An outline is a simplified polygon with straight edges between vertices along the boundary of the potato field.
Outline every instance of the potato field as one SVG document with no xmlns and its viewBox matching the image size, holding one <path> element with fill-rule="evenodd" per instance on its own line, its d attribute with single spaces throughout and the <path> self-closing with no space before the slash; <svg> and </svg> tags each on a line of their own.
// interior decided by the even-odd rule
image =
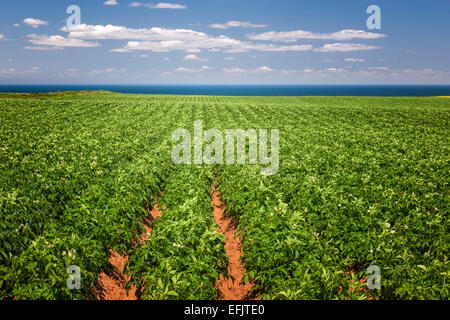
<svg viewBox="0 0 450 320">
<path fill-rule="evenodd" d="M 217 281 L 236 278 L 230 272 L 231 257 L 225 244 L 237 237 L 241 254 L 235 259 L 241 266 L 241 289 L 248 283 L 243 299 L 331 300 L 336 299 L 448 299 L 450 295 L 449 181 L 450 177 L 450 98 L 290 97 L 249 97 L 130 95 L 105 92 L 101 94 L 20 95 L 0 94 L 0 299 L 96 299 L 100 274 L 112 275 L 111 251 L 124 256 L 122 289 L 135 292 L 138 300 L 211 300 L 229 298 L 218 285 Z M 179 143 L 171 138 L 175 130 L 184 129 L 193 134 L 195 121 L 201 121 L 204 130 L 215 129 L 225 134 L 227 129 L 268 129 L 275 129 L 279 130 L 279 168 L 274 175 L 261 175 L 262 164 L 195 164 L 177 164 L 172 161 L 172 150 Z M 367 289 L 365 282 L 370 275 L 366 269 L 376 265 L 380 272 L 380 289 Z M 79 266 L 81 289 L 68 288 L 68 266 Z M 214 219 L 213 192 L 219 192 L 225 217 Z M 217 229 L 219 219 L 226 219 L 235 232 L 232 238 Z M 157 218 L 150 217 L 149 213 L 156 204 L 162 212 Z M 146 240 L 138 240 L 145 233 Z"/>
</svg>

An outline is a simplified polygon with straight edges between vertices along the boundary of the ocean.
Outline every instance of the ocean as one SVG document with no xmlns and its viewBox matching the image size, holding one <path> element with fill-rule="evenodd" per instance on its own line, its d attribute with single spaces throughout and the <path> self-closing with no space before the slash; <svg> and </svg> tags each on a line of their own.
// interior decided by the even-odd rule
<svg viewBox="0 0 450 320">
<path fill-rule="evenodd" d="M 0 92 L 28 93 L 62 91 L 99 90 L 100 89 L 122 93 L 139 94 L 159 94 L 182 95 L 208 95 L 231 96 L 381 96 L 385 97 L 450 96 L 450 85 L 103 85 L 99 84 L 79 85 L 62 85 L 57 84 L 39 85 L 2 85 L 0 87 Z"/>
</svg>

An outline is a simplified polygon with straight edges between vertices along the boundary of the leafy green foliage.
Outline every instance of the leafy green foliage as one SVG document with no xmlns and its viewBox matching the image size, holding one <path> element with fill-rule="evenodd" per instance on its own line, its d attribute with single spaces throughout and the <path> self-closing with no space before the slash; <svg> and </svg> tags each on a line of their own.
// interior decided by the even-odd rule
<svg viewBox="0 0 450 320">
<path fill-rule="evenodd" d="M 212 214 L 211 198 L 209 193 L 211 189 L 212 179 L 210 168 L 181 167 L 176 173 L 176 179 L 171 179 L 159 201 L 159 207 L 168 207 L 154 224 L 155 226 L 147 243 L 130 252 L 129 257 L 129 267 L 132 277 L 131 283 L 144 288 L 142 298 L 155 300 L 178 299 L 189 300 L 196 299 L 203 300 L 217 298 L 217 293 L 214 287 L 220 274 L 227 274 L 227 265 L 228 261 L 224 247 L 224 236 L 215 231 L 216 226 Z"/>
<path fill-rule="evenodd" d="M 195 120 L 202 120 L 205 129 L 280 129 L 280 171 L 271 177 L 260 176 L 260 166 L 216 166 L 223 201 L 227 202 L 227 213 L 237 219 L 243 235 L 244 264 L 247 278 L 255 280 L 254 293 L 265 299 L 364 299 L 369 295 L 377 299 L 448 299 L 449 293 L 449 141 L 450 100 L 441 98 L 396 98 L 312 97 L 294 98 L 167 96 L 68 93 L 36 96 L 2 95 L 0 106 L 0 297 L 23 299 L 83 299 L 91 297 L 91 289 L 101 271 L 109 269 L 108 250 L 113 249 L 130 253 L 129 265 L 133 283 L 143 287 L 142 299 L 216 299 L 215 283 L 220 274 L 226 274 L 227 260 L 223 247 L 223 236 L 215 232 L 209 193 L 213 179 L 211 166 L 174 166 L 170 158 L 173 145 L 170 134 L 179 127 L 191 130 Z M 154 204 L 161 191 L 160 207 L 168 208 L 154 223 L 154 229 L 147 244 L 132 249 L 133 240 L 144 231 L 141 222 L 147 204 Z M 371 292 L 358 290 L 367 267 L 373 263 L 381 268 L 382 288 Z M 82 291 L 71 291 L 66 288 L 67 268 L 70 264 L 81 267 Z M 358 268 L 352 280 L 346 272 Z"/>
<path fill-rule="evenodd" d="M 273 177 L 261 177 L 257 168 L 223 166 L 219 172 L 223 197 L 227 204 L 228 213 L 238 218 L 245 235 L 243 248 L 248 276 L 257 280 L 256 292 L 263 298 L 333 299 L 342 297 L 361 298 L 361 295 L 338 294 L 340 285 L 346 289 L 351 283 L 344 272 L 361 265 L 360 280 L 369 265 L 378 265 L 382 272 L 382 289 L 369 294 L 381 299 L 447 299 L 449 293 L 448 274 L 449 232 L 448 228 L 449 132 L 449 103 L 442 99 L 386 98 L 273 98 L 269 109 L 266 105 L 239 108 L 231 111 L 217 110 L 230 116 L 223 118 L 224 127 L 242 123 L 247 127 L 280 129 L 280 172 Z"/>
</svg>

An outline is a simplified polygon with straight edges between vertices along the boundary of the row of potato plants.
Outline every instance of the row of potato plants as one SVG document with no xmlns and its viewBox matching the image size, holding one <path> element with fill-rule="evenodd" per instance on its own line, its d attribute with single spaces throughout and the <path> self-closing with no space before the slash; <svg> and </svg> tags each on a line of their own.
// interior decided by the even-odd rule
<svg viewBox="0 0 450 320">
<path fill-rule="evenodd" d="M 449 103 L 443 99 L 385 98 L 317 98 L 291 99 L 296 103 L 287 103 L 285 99 L 267 99 L 271 108 L 261 100 L 238 109 L 222 108 L 219 112 L 223 117 L 223 126 L 240 126 L 244 128 L 278 128 L 280 132 L 280 171 L 272 177 L 261 177 L 258 166 L 221 166 L 218 173 L 223 199 L 227 204 L 227 213 L 236 217 L 243 232 L 244 260 L 248 278 L 255 280 L 254 293 L 265 299 L 340 299 L 344 298 L 365 299 L 369 296 L 381 299 L 446 299 L 449 295 L 449 268 L 448 179 L 449 147 L 448 143 Z M 366 287 L 359 280 L 367 277 L 366 270 L 372 264 L 381 268 L 381 290 L 367 291 L 357 291 L 356 287 Z M 354 272 L 353 280 L 348 274 L 349 270 Z"/>
<path fill-rule="evenodd" d="M 110 97 L 83 97 L 71 100 L 2 100 L 0 111 L 5 124 L 2 128 L 1 178 L 1 253 L 0 280 L 1 296 L 22 299 L 83 299 L 92 297 L 91 288 L 97 280 L 98 274 L 109 267 L 108 258 L 109 249 L 124 250 L 131 247 L 132 242 L 143 229 L 140 222 L 145 212 L 144 204 L 157 197 L 173 167 L 170 157 L 171 143 L 169 139 L 172 125 L 176 120 L 177 112 L 163 107 L 163 101 L 114 96 Z M 82 290 L 69 290 L 66 285 L 68 276 L 67 269 L 70 265 L 78 265 L 81 270 Z M 19 129 L 27 124 L 27 130 Z"/>
<path fill-rule="evenodd" d="M 216 299 L 218 294 L 215 286 L 220 274 L 227 276 L 228 259 L 224 250 L 225 243 L 224 236 L 216 231 L 216 226 L 213 216 L 213 208 L 211 202 L 211 188 L 214 180 L 213 167 L 206 165 L 178 165 L 165 186 L 160 199 L 156 200 L 159 208 L 166 208 L 153 224 L 153 228 L 148 241 L 143 245 L 137 247 L 129 252 L 129 261 L 127 266 L 131 278 L 127 285 L 129 289 L 133 285 L 137 286 L 141 299 L 148 300 L 207 300 Z M 205 107 L 210 98 L 194 96 L 190 97 L 182 97 L 172 96 L 165 97 L 168 107 L 173 108 L 178 111 L 179 115 L 174 130 L 180 128 L 187 129 L 193 137 L 193 123 L 197 120 L 204 120 L 207 125 L 209 119 L 215 119 L 213 110 Z"/>
<path fill-rule="evenodd" d="M 128 287 L 135 284 L 142 300 L 165 300 L 169 299 L 184 300 L 213 300 L 217 298 L 217 292 L 215 286 L 220 274 L 227 275 L 228 259 L 224 249 L 225 243 L 224 236 L 216 231 L 216 225 L 212 214 L 211 195 L 211 187 L 213 180 L 213 174 L 210 167 L 194 166 L 182 166 L 174 173 L 174 177 L 169 180 L 161 197 L 158 201 L 159 208 L 166 208 L 153 224 L 153 228 L 148 241 L 129 252 L 128 270 L 131 277 Z"/>
</svg>

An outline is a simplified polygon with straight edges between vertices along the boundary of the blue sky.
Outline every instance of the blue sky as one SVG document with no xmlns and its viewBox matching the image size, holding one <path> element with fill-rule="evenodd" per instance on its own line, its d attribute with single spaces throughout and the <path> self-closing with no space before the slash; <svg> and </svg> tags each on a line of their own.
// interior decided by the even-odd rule
<svg viewBox="0 0 450 320">
<path fill-rule="evenodd" d="M 51 84 L 56 83 L 79 84 L 295 84 L 350 84 L 393 83 L 450 84 L 450 64 L 448 60 L 450 49 L 450 0 L 419 1 L 311 0 L 238 0 L 164 0 L 159 1 L 105 0 L 2 0 L 0 6 L 0 84 Z M 368 29 L 366 22 L 369 16 L 366 11 L 369 5 L 378 5 L 381 10 L 381 29 Z M 81 10 L 81 24 L 68 28 L 65 23 L 69 15 L 65 12 L 69 5 L 78 5 Z"/>
</svg>

